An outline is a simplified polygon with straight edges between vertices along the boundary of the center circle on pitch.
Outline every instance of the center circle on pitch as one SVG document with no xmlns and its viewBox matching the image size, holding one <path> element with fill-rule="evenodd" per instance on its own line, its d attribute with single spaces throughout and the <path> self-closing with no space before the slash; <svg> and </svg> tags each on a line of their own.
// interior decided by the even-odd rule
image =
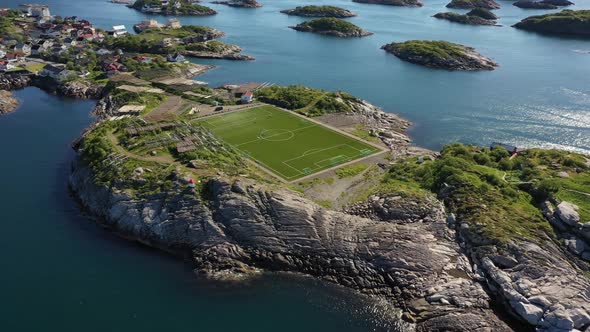
<svg viewBox="0 0 590 332">
<path fill-rule="evenodd" d="M 260 138 L 269 141 L 277 142 L 280 141 L 285 141 L 289 140 L 294 137 L 294 133 L 292 131 L 285 129 L 266 129 L 260 132 Z"/>
</svg>

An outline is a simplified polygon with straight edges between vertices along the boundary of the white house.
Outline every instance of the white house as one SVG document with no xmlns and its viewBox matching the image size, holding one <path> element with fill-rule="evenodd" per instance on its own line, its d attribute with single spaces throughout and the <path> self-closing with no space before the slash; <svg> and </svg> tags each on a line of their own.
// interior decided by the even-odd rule
<svg viewBox="0 0 590 332">
<path fill-rule="evenodd" d="M 253 100 L 253 93 L 250 91 L 246 91 L 241 97 L 241 103 L 246 104 L 251 103 Z"/>
<path fill-rule="evenodd" d="M 24 9 L 23 10 L 26 16 L 35 17 L 49 17 L 51 16 L 49 8 L 50 7 L 46 5 L 24 4 L 20 5 L 20 7 Z"/>
<path fill-rule="evenodd" d="M 183 62 L 185 61 L 185 57 L 181 54 L 177 52 L 173 54 L 169 54 L 167 57 L 167 61 L 170 62 Z"/>
<path fill-rule="evenodd" d="M 126 27 L 123 25 L 116 25 L 118 26 L 113 26 L 113 30 L 115 33 L 115 37 L 117 37 L 125 35 L 128 33 Z"/>
<path fill-rule="evenodd" d="M 75 75 L 75 72 L 70 71 L 66 69 L 64 65 L 46 65 L 39 73 L 40 76 L 45 77 L 49 77 L 58 80 L 63 80 L 73 75 Z"/>
<path fill-rule="evenodd" d="M 31 46 L 27 44 L 22 44 L 18 43 L 20 44 L 15 45 L 14 50 L 15 52 L 25 54 L 23 55 L 27 56 L 31 55 Z"/>
</svg>

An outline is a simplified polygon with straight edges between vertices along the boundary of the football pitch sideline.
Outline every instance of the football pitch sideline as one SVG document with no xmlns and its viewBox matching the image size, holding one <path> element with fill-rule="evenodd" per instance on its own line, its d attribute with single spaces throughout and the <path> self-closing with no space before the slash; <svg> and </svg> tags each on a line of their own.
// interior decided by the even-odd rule
<svg viewBox="0 0 590 332">
<path fill-rule="evenodd" d="M 344 163 L 365 157 L 383 151 L 370 144 L 343 134 L 324 126 L 271 106 L 267 105 L 250 109 L 209 117 L 198 122 L 210 130 L 217 137 L 241 152 L 248 157 L 287 181 L 292 181 Z"/>
</svg>

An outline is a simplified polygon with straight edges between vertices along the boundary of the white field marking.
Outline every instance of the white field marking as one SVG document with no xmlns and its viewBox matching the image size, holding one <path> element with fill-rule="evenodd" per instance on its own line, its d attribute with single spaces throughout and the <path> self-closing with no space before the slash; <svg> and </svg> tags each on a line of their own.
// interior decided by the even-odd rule
<svg viewBox="0 0 590 332">
<path fill-rule="evenodd" d="M 315 149 L 311 149 L 306 151 L 302 154 L 302 156 L 306 156 L 309 153 L 313 153 L 317 151 L 318 150 L 320 149 L 318 148 L 313 148 Z"/>
<path fill-rule="evenodd" d="M 229 128 L 240 127 L 250 123 L 255 122 L 260 119 L 264 119 L 264 115 L 254 115 L 254 117 L 239 121 L 235 120 L 228 120 L 228 118 L 222 116 L 216 119 L 219 121 L 211 122 L 208 120 L 204 120 L 204 122 L 212 126 L 216 129 L 221 130 L 225 130 Z M 263 112 L 267 115 L 272 116 L 272 112 L 265 110 Z M 244 113 L 255 109 L 248 109 L 239 113 Z M 231 113 L 227 115 L 234 114 Z"/>
<path fill-rule="evenodd" d="M 292 130 L 282 129 L 265 129 L 260 132 L 259 137 L 260 139 L 273 142 L 277 142 L 288 141 L 295 137 L 295 135 Z M 279 138 L 275 140 L 274 140 L 270 138 L 279 137 L 284 134 L 290 134 L 290 136 L 286 138 Z M 267 136 L 266 137 L 264 133 L 270 131 L 272 132 L 273 130 L 278 131 L 276 134 L 274 134 Z"/>
<path fill-rule="evenodd" d="M 280 133 L 280 134 L 271 135 L 271 136 L 263 138 L 262 139 L 259 134 L 259 137 L 257 139 L 249 141 L 235 145 L 235 147 L 239 147 L 240 146 L 245 145 L 256 142 L 262 140 L 266 140 L 266 138 L 275 137 L 273 136 L 285 134 L 284 133 Z M 292 130 L 287 130 L 290 132 L 294 135 L 294 132 L 310 128 L 318 126 L 316 124 L 312 124 L 311 126 L 304 127 Z"/>
<path fill-rule="evenodd" d="M 239 151 L 249 159 L 255 161 L 253 162 L 258 163 L 262 165 L 262 166 L 271 170 L 286 180 L 289 181 L 292 179 L 297 177 L 297 175 L 295 176 L 287 176 L 283 173 L 267 165 L 263 162 L 251 156 L 251 154 L 246 150 L 242 150 L 237 148 L 233 145 L 220 138 L 216 138 L 218 139 L 224 143 L 234 148 Z M 300 171 L 298 175 L 302 174 Z"/>
<path fill-rule="evenodd" d="M 294 160 L 300 159 L 306 156 L 320 152 L 336 148 L 343 146 L 347 146 L 352 147 L 347 144 L 340 144 L 338 145 L 337 145 L 322 149 L 316 149 L 318 150 L 314 152 L 307 155 L 305 153 L 297 157 L 292 158 L 284 161 L 282 162 L 286 163 L 290 162 Z"/>
<path fill-rule="evenodd" d="M 284 164 L 294 169 L 297 169 L 302 175 L 304 172 L 293 166 L 288 163 L 298 159 L 311 155 L 315 153 L 321 152 L 343 146 L 347 146 L 358 151 L 361 151 L 347 144 L 341 144 L 331 147 L 322 149 L 318 149 L 314 152 L 307 155 L 303 155 L 281 162 Z M 351 157 L 347 155 L 341 155 L 334 157 L 327 158 L 319 161 L 314 162 L 315 167 L 311 170 L 314 172 L 319 169 L 327 167 L 323 166 L 317 164 L 326 160 L 330 160 L 337 157 L 341 156 L 345 156 L 349 159 L 339 163 L 340 164 L 356 159 L 362 156 L 362 153 Z M 326 166 L 331 166 L 330 164 Z M 306 167 L 309 168 L 309 166 Z"/>
</svg>

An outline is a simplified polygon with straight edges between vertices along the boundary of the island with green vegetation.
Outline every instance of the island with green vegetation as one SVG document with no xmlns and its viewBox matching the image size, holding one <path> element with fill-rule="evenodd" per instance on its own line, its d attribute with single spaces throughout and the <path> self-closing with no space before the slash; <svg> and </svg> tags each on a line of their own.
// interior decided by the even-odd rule
<svg viewBox="0 0 590 332">
<path fill-rule="evenodd" d="M 449 21 L 463 24 L 476 25 L 496 25 L 497 16 L 490 11 L 486 9 L 482 8 L 476 8 L 465 14 L 461 14 L 452 12 L 436 13 L 433 17 L 440 19 L 444 19 Z"/>
<path fill-rule="evenodd" d="M 558 6 L 542 1 L 524 0 L 520 0 L 513 3 L 514 6 L 525 9 L 556 9 L 559 7 Z"/>
<path fill-rule="evenodd" d="M 224 32 L 205 26 L 184 26 L 180 28 L 147 29 L 136 35 L 127 35 L 117 38 L 110 39 L 106 42 L 110 48 L 118 48 L 130 52 L 147 52 L 157 54 L 169 54 L 178 53 L 184 56 L 189 56 L 199 58 L 228 59 L 231 60 L 254 60 L 253 57 L 241 54 L 242 49 L 238 46 L 224 43 L 214 39 L 224 36 Z"/>
<path fill-rule="evenodd" d="M 477 52 L 473 48 L 445 41 L 436 41 L 413 40 L 405 42 L 391 43 L 380 47 L 390 53 L 405 61 L 433 68 L 440 69 L 469 71 L 484 70 L 494 70 L 498 64 Z"/>
<path fill-rule="evenodd" d="M 344 18 L 353 17 L 357 15 L 349 10 L 342 8 L 334 6 L 323 6 L 309 5 L 307 6 L 299 6 L 293 9 L 283 10 L 280 12 L 289 15 L 307 17 L 325 17 Z"/>
<path fill-rule="evenodd" d="M 365 37 L 373 34 L 373 33 L 365 30 L 349 22 L 337 18 L 327 17 L 303 22 L 295 26 L 291 26 L 290 28 L 298 31 L 306 32 L 310 32 L 344 38 L 357 37 Z"/>
<path fill-rule="evenodd" d="M 422 0 L 353 0 L 353 2 L 372 4 L 386 5 L 390 6 L 409 7 L 420 7 L 424 6 Z"/>
<path fill-rule="evenodd" d="M 255 0 L 232 0 L 230 1 L 213 1 L 210 3 L 217 4 L 221 4 L 226 5 L 231 7 L 244 8 L 257 8 L 262 7 L 262 4 L 261 4 Z"/>
<path fill-rule="evenodd" d="M 208 16 L 217 14 L 216 11 L 208 7 L 197 4 L 190 0 L 170 0 L 165 2 L 161 0 L 137 0 L 129 6 L 144 13 L 174 16 Z"/>
<path fill-rule="evenodd" d="M 477 8 L 494 9 L 499 9 L 500 5 L 496 1 L 492 0 L 453 0 L 445 6 L 448 8 L 463 9 L 473 9 Z"/>
<path fill-rule="evenodd" d="M 564 10 L 560 12 L 528 17 L 512 26 L 516 28 L 524 30 L 547 34 L 566 35 L 590 37 L 590 10 Z"/>
</svg>

